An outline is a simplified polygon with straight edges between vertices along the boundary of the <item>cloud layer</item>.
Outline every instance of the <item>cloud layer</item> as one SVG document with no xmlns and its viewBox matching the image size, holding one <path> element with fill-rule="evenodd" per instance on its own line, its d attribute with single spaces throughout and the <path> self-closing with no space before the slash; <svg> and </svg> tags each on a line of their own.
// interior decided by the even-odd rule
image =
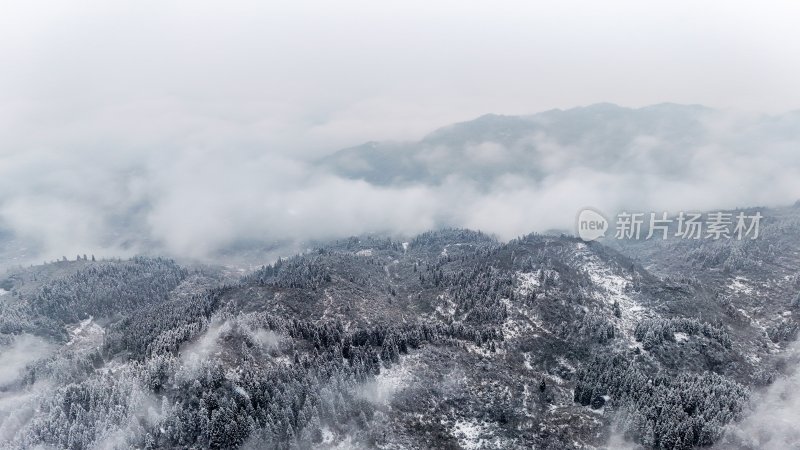
<svg viewBox="0 0 800 450">
<path fill-rule="evenodd" d="M 784 112 L 800 105 L 795 18 L 798 6 L 789 2 L 767 9 L 741 3 L 718 11 L 683 0 L 655 7 L 625 0 L 596 4 L 577 1 L 542 9 L 529 3 L 409 2 L 393 6 L 350 0 L 332 5 L 310 2 L 279 5 L 243 0 L 220 5 L 208 2 L 58 2 L 38 0 L 8 3 L 0 20 L 0 226 L 17 238 L 13 246 L 0 241 L 0 255 L 17 262 L 85 253 L 120 256 L 147 250 L 201 258 L 240 242 L 326 238 L 372 231 L 409 234 L 443 225 L 476 227 L 507 237 L 535 230 L 569 227 L 578 207 L 711 207 L 788 202 L 797 196 L 795 136 L 781 135 L 779 119 L 772 130 L 757 118 L 722 118 L 702 124 L 710 140 L 683 142 L 664 130 L 620 127 L 601 116 L 573 128 L 594 127 L 598 134 L 567 142 L 545 130 L 510 141 L 498 138 L 428 148 L 413 155 L 438 181 L 402 184 L 365 182 L 318 164 L 315 160 L 340 148 L 371 140 L 414 141 L 436 127 L 490 112 L 516 114 L 609 101 L 639 107 L 667 100 L 752 111 Z M 606 161 L 585 162 L 599 148 Z M 507 169 L 516 165 L 535 174 Z"/>
<path fill-rule="evenodd" d="M 382 160 L 388 179 L 378 182 L 370 178 L 372 148 L 362 148 L 354 155 L 365 160 L 348 173 L 304 155 L 297 157 L 246 144 L 252 131 L 225 121 L 180 129 L 193 120 L 180 115 L 141 135 L 109 118 L 95 118 L 102 123 L 79 122 L 38 138 L 39 144 L 17 152 L 5 151 L 0 168 L 0 219 L 6 228 L 41 252 L 29 257 L 54 258 L 79 254 L 122 255 L 146 251 L 201 259 L 246 242 L 270 243 L 335 238 L 371 232 L 407 235 L 442 226 L 460 226 L 488 231 L 506 239 L 529 232 L 572 228 L 577 210 L 588 205 L 606 211 L 625 209 L 669 211 L 789 204 L 800 196 L 800 120 L 797 115 L 745 117 L 710 111 L 694 119 L 685 107 L 667 106 L 659 115 L 687 115 L 687 131 L 653 129 L 652 124 L 674 123 L 662 118 L 654 122 L 640 119 L 653 112 L 601 105 L 623 118 L 607 124 L 610 113 L 597 115 L 592 107 L 560 113 L 556 122 L 547 114 L 525 118 L 538 125 L 503 134 L 502 123 L 486 127 L 479 120 L 436 132 L 436 144 L 408 143 Z M 392 173 L 411 159 L 417 161 L 409 178 L 391 179 Z M 564 126 L 580 128 L 565 134 Z"/>
</svg>

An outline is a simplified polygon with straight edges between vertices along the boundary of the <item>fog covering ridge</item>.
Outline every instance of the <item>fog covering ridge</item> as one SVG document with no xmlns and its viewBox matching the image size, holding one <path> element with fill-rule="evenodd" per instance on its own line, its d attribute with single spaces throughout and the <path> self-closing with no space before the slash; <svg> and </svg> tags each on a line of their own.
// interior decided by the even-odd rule
<svg viewBox="0 0 800 450">
<path fill-rule="evenodd" d="M 635 109 L 605 104 L 520 116 L 488 115 L 435 130 L 419 141 L 370 143 L 318 157 L 319 151 L 284 152 L 273 146 L 261 146 L 258 128 L 230 119 L 208 117 L 155 104 L 171 114 L 153 116 L 144 129 L 129 115 L 94 116 L 35 133 L 25 126 L 4 135 L 0 174 L 0 226 L 5 237 L 2 251 L 13 262 L 36 262 L 87 253 L 119 256 L 144 253 L 206 259 L 240 248 L 272 248 L 290 243 L 368 233 L 407 235 L 445 226 L 479 229 L 506 239 L 532 231 L 555 229 L 571 230 L 577 210 L 588 205 L 607 212 L 622 209 L 649 211 L 703 210 L 790 204 L 800 195 L 800 114 L 744 115 L 698 106 L 663 104 Z"/>
</svg>

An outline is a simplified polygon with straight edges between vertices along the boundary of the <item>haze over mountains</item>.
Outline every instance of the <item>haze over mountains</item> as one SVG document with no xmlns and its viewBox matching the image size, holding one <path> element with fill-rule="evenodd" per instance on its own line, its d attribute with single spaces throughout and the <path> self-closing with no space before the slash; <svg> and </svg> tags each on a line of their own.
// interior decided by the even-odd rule
<svg viewBox="0 0 800 450">
<path fill-rule="evenodd" d="M 372 142 L 338 152 L 323 161 L 341 175 L 364 179 L 375 184 L 387 185 L 422 182 L 439 185 L 454 176 L 467 178 L 489 188 L 504 176 L 517 176 L 540 182 L 563 171 L 583 167 L 604 173 L 624 174 L 634 169 L 674 175 L 685 174 L 696 147 L 710 144 L 708 122 L 716 115 L 713 110 L 704 107 L 665 104 L 634 110 L 610 104 L 597 104 L 590 107 L 550 111 L 528 116 L 508 116 L 488 114 L 473 120 L 440 128 L 417 142 L 395 143 Z"/>
<path fill-rule="evenodd" d="M 725 3 L 568 0 L 547 5 L 519 0 L 496 2 L 253 1 L 3 1 L 0 17 L 0 409 L 0 450 L 256 449 L 293 450 L 606 450 L 800 450 L 800 136 L 799 2 Z M 643 216 L 641 239 L 615 239 L 624 210 Z M 695 237 L 679 212 L 700 213 L 703 236 Z M 657 229 L 648 212 L 677 219 Z"/>
<path fill-rule="evenodd" d="M 0 279 L 0 356 L 9 363 L 0 373 L 0 445 L 12 448 L 388 448 L 651 448 L 684 450 L 715 445 L 726 449 L 793 448 L 800 440 L 791 426 L 772 428 L 768 421 L 792 420 L 798 374 L 794 345 L 798 332 L 800 239 L 799 170 L 800 114 L 738 116 L 704 107 L 667 104 L 638 109 L 600 104 L 521 117 L 488 115 L 437 130 L 416 142 L 367 144 L 318 157 L 279 158 L 261 149 L 235 147 L 226 152 L 174 144 L 170 152 L 132 150 L 107 160 L 97 148 L 48 163 L 46 150 L 11 159 L 17 177 L 3 180 L 1 260 L 10 268 Z M 572 236 L 529 233 L 557 228 L 569 232 L 579 208 L 673 211 L 757 206 L 764 218 L 759 239 L 615 241 L 585 243 Z M 30 267 L 18 267 L 32 258 L 60 260 Z M 144 257 L 109 259 L 135 253 L 178 258 Z"/>
<path fill-rule="evenodd" d="M 318 158 L 299 154 L 291 157 L 248 145 L 204 145 L 197 131 L 179 136 L 157 134 L 145 141 L 111 131 L 102 144 L 74 130 L 69 154 L 49 150 L 46 144 L 10 155 L 1 171 L 0 220 L 4 235 L 3 253 L 11 263 L 48 260 L 85 252 L 107 255 L 150 253 L 202 259 L 227 254 L 241 247 L 277 248 L 294 243 L 374 232 L 405 236 L 444 226 L 461 226 L 486 231 L 504 240 L 533 231 L 571 230 L 577 210 L 588 205 L 608 212 L 624 208 L 646 211 L 735 208 L 744 206 L 792 204 L 800 194 L 800 112 L 777 115 L 741 115 L 693 105 L 660 104 L 635 110 L 606 103 L 565 110 L 553 110 L 527 116 L 488 115 L 441 128 L 416 141 L 367 143 Z"/>
</svg>

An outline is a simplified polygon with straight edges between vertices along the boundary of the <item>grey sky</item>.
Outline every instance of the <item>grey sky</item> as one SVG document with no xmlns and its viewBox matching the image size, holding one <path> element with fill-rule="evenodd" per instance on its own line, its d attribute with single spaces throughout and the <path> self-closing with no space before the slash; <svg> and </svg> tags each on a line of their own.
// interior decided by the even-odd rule
<svg viewBox="0 0 800 450">
<path fill-rule="evenodd" d="M 161 130 L 165 121 L 178 128 L 230 121 L 253 129 L 249 139 L 277 151 L 322 151 L 371 139 L 415 138 L 435 127 L 488 112 L 519 114 L 607 101 L 634 107 L 666 101 L 754 111 L 782 112 L 800 106 L 796 80 L 800 78 L 800 32 L 795 25 L 800 9 L 798 2 L 650 2 L 628 1 L 507 2 L 419 1 L 389 2 L 275 2 L 39 1 L 4 1 L 0 18 L 0 115 L 6 126 L 53 131 L 75 121 L 98 123 L 106 133 L 140 134 Z M 119 130 L 102 120 L 123 116 L 127 124 Z"/>
<path fill-rule="evenodd" d="M 80 253 L 121 256 L 139 252 L 142 241 L 171 254 L 203 257 L 238 241 L 341 237 L 366 232 L 414 233 L 444 225 L 478 228 L 506 237 L 572 224 L 577 208 L 588 205 L 611 208 L 624 203 L 635 191 L 639 207 L 702 208 L 791 203 L 800 194 L 795 134 L 774 136 L 770 127 L 743 128 L 736 120 L 707 123 L 715 144 L 686 149 L 706 178 L 640 180 L 641 172 L 625 178 L 596 170 L 552 172 L 546 184 L 506 177 L 486 191 L 478 190 L 466 175 L 437 186 L 377 186 L 327 173 L 308 161 L 338 149 L 371 140 L 415 140 L 438 127 L 489 113 L 523 114 L 608 101 L 632 108 L 663 102 L 698 104 L 748 113 L 778 113 L 799 108 L 800 34 L 795 25 L 800 3 L 675 2 L 404 2 L 122 1 L 25 1 L 0 2 L 0 229 L 10 230 L 45 259 Z M 543 165 L 581 152 L 550 143 L 547 136 L 532 136 L 545 154 Z M 665 147 L 646 130 L 634 130 L 645 149 Z"/>
</svg>

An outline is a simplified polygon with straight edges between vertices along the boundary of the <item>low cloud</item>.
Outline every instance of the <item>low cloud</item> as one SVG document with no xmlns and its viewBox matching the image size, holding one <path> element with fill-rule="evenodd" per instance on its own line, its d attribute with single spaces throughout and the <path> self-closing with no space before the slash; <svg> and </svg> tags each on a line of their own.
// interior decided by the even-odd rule
<svg viewBox="0 0 800 450">
<path fill-rule="evenodd" d="M 13 337 L 12 343 L 0 349 L 0 359 L 3 363 L 0 367 L 0 387 L 18 380 L 24 373 L 27 366 L 51 354 L 54 350 L 54 346 L 43 339 L 36 336 L 25 334 Z"/>
<path fill-rule="evenodd" d="M 763 391 L 754 393 L 751 406 L 741 421 L 730 425 L 723 440 L 713 448 L 720 450 L 727 449 L 780 450 L 792 448 L 800 448 L 800 431 L 797 426 L 800 416 L 800 371 L 797 366 L 800 359 L 800 343 L 794 343 L 783 356 L 788 361 L 787 366 L 792 368 L 789 373 L 778 377 L 770 386 Z"/>
<path fill-rule="evenodd" d="M 790 204 L 800 195 L 800 155 L 796 151 L 798 116 L 750 117 L 719 113 L 692 123 L 702 129 L 668 130 L 636 129 L 636 122 L 605 122 L 602 115 L 568 138 L 551 124 L 510 140 L 502 134 L 464 143 L 457 140 L 413 153 L 412 149 L 406 158 L 435 178 L 378 183 L 357 175 L 363 165 L 346 175 L 318 161 L 311 153 L 287 154 L 262 145 L 260 127 L 231 120 L 196 117 L 157 103 L 151 123 L 127 126 L 120 121 L 136 123 L 136 116 L 86 118 L 40 134 L 23 146 L 4 146 L 0 171 L 0 226 L 28 244 L 23 259 L 35 262 L 89 252 L 104 256 L 125 256 L 137 253 L 158 253 L 179 257 L 209 259 L 242 242 L 274 243 L 336 238 L 370 232 L 408 235 L 443 226 L 467 227 L 493 233 L 504 240 L 533 231 L 556 229 L 571 230 L 577 210 L 589 205 L 604 211 L 625 209 L 668 211 Z M 19 136 L 12 133 L 4 139 L 20 144 Z M 640 112 L 619 108 L 636 117 Z M 388 170 L 398 167 L 389 160 Z M 31 124 L 23 131 L 34 132 Z"/>
<path fill-rule="evenodd" d="M 36 404 L 43 392 L 49 388 L 49 381 L 38 380 L 32 385 L 15 384 L 20 382 L 28 366 L 39 360 L 52 355 L 56 347 L 42 338 L 27 334 L 16 336 L 11 336 L 5 344 L 0 347 L 0 394 L 0 445 L 12 438 L 16 432 L 28 422 L 34 414 Z"/>
</svg>

